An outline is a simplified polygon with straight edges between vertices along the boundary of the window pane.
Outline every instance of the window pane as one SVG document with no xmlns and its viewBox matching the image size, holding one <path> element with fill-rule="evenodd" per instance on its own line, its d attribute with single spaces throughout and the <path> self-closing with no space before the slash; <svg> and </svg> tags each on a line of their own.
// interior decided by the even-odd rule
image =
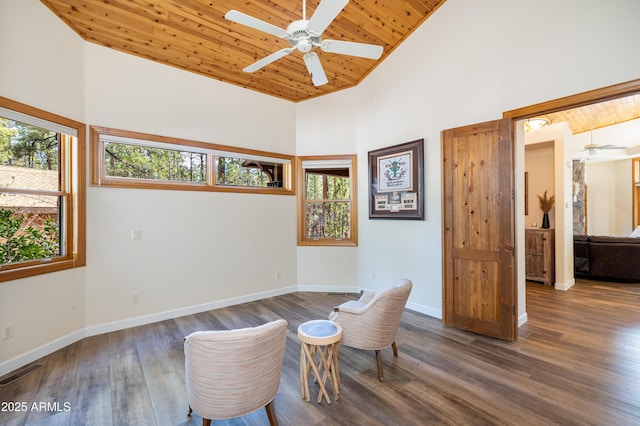
<svg viewBox="0 0 640 426">
<path fill-rule="evenodd" d="M 350 190 L 350 182 L 349 178 L 332 176 L 328 176 L 327 193 L 327 199 L 350 199 L 349 188 Z"/>
<path fill-rule="evenodd" d="M 250 187 L 283 187 L 283 165 L 278 163 L 273 163 L 261 161 L 230 157 L 215 157 L 216 181 L 216 185 Z"/>
<path fill-rule="evenodd" d="M 206 183 L 206 154 L 187 151 L 111 142 L 104 142 L 105 158 L 104 164 L 105 176 L 138 179 L 168 181 Z"/>
<path fill-rule="evenodd" d="M 324 193 L 324 182 L 323 175 L 318 174 L 306 173 L 306 200 L 322 200 Z"/>
<path fill-rule="evenodd" d="M 306 196 L 308 200 L 322 200 L 326 199 L 331 200 L 346 200 L 350 199 L 350 181 L 349 177 L 336 176 L 328 174 L 307 172 L 306 177 Z"/>
<path fill-rule="evenodd" d="M 0 264 L 14 263 L 31 260 L 44 259 L 62 255 L 61 232 L 60 207 L 63 197 L 59 196 L 36 195 L 30 194 L 14 194 L 2 192 L 0 198 Z"/>
<path fill-rule="evenodd" d="M 0 188 L 39 190 L 45 190 L 56 191 L 60 189 L 59 171 L 60 154 L 58 136 L 55 132 L 0 117 Z"/>
<path fill-rule="evenodd" d="M 335 239 L 346 239 L 350 238 L 350 202 L 308 202 L 306 205 L 306 237 L 314 239 L 330 238 Z"/>
</svg>

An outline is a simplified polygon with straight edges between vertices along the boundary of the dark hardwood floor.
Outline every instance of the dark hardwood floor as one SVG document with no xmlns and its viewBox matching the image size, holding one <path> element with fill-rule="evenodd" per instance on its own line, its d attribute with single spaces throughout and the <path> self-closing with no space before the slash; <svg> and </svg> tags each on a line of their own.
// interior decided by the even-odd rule
<svg viewBox="0 0 640 426">
<path fill-rule="evenodd" d="M 188 419 L 184 380 L 183 337 L 195 330 L 233 328 L 257 325 L 276 318 L 285 318 L 289 323 L 281 386 L 274 402 L 280 425 L 391 425 L 436 424 L 461 425 L 625 425 L 640 424 L 640 285 L 580 281 L 567 293 L 536 283 L 528 283 L 528 323 L 520 328 L 517 342 L 504 342 L 444 327 L 439 320 L 406 309 L 397 338 L 399 357 L 395 359 L 390 348 L 383 351 L 385 382 L 379 383 L 374 353 L 342 347 L 340 353 L 341 389 L 339 402 L 320 403 L 309 402 L 299 398 L 299 344 L 296 328 L 304 321 L 326 317 L 333 306 L 356 296 L 319 293 L 296 293 L 87 338 L 41 359 L 26 367 L 34 368 L 20 378 L 0 386 L 2 409 L 10 408 L 8 402 L 26 402 L 26 411 L 0 411 L 0 424 L 93 425 L 194 425 L 202 422 L 198 415 Z M 242 417 L 213 424 L 260 425 L 268 423 L 264 409 Z M 5 381 L 23 369 L 1 378 Z"/>
</svg>

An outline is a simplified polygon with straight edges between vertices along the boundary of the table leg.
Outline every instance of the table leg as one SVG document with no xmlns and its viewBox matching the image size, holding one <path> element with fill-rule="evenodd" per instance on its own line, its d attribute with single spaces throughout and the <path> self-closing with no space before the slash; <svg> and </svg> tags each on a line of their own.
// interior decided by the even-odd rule
<svg viewBox="0 0 640 426">
<path fill-rule="evenodd" d="M 303 345 L 304 350 L 313 372 L 318 380 L 319 388 L 320 386 L 320 391 L 318 397 L 318 403 L 320 403 L 323 395 L 329 404 L 331 404 L 331 400 L 322 380 L 322 376 L 319 371 L 315 361 L 316 361 L 314 356 L 312 359 L 311 352 L 307 346 L 308 345 Z M 322 357 L 322 349 L 320 352 Z"/>
<path fill-rule="evenodd" d="M 330 379 L 332 387 L 333 394 L 335 400 L 339 400 L 339 376 L 337 354 L 338 347 L 337 344 L 332 344 L 330 351 L 329 359 L 330 373 L 331 374 Z"/>
<path fill-rule="evenodd" d="M 309 378 L 309 369 L 307 364 L 307 360 L 304 347 L 306 343 L 301 343 L 300 368 L 300 378 L 301 394 L 301 398 L 307 400 L 305 401 L 310 401 L 310 394 L 308 382 Z"/>
</svg>

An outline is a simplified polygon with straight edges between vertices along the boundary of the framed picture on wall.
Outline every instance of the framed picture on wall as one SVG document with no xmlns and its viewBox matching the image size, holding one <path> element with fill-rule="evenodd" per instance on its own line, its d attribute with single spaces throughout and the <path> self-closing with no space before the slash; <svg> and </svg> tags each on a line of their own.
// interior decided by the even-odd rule
<svg viewBox="0 0 640 426">
<path fill-rule="evenodd" d="M 424 139 L 414 141 L 368 152 L 369 180 L 369 219 L 405 219 L 424 220 Z"/>
</svg>

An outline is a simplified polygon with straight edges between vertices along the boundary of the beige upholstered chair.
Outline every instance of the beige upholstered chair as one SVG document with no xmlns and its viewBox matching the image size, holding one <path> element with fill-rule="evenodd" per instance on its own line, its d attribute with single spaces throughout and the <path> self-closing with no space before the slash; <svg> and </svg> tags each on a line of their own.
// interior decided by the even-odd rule
<svg viewBox="0 0 640 426">
<path fill-rule="evenodd" d="M 376 354 L 379 381 L 383 381 L 383 372 L 382 359 L 380 350 L 392 345 L 394 356 L 398 356 L 395 338 L 404 308 L 412 287 L 412 282 L 408 279 L 400 279 L 395 286 L 378 293 L 367 291 L 363 291 L 359 300 L 347 302 L 335 308 L 329 318 L 342 326 L 343 335 L 340 344 L 346 346 L 364 350 L 374 350 Z"/>
<path fill-rule="evenodd" d="M 202 416 L 204 425 L 209 425 L 212 419 L 222 420 L 245 415 L 264 406 L 271 425 L 277 425 L 273 401 L 279 387 L 285 348 L 287 321 L 279 319 L 257 327 L 231 330 L 207 331 L 194 332 L 184 339 L 186 387 L 190 415 L 192 410 Z"/>
</svg>

